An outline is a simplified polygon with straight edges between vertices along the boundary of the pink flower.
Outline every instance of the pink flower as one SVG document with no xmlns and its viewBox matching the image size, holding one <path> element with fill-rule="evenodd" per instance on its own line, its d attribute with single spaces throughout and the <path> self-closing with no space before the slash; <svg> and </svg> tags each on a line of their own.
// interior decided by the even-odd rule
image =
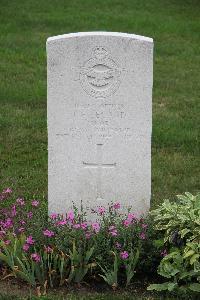
<svg viewBox="0 0 200 300">
<path fill-rule="evenodd" d="M 94 222 L 93 224 L 92 222 L 92 227 L 96 234 L 97 233 L 100 231 L 100 224 L 98 222 Z"/>
<path fill-rule="evenodd" d="M 26 253 L 28 251 L 30 247 L 29 244 L 25 244 L 23 245 L 23 249 Z"/>
<path fill-rule="evenodd" d="M 127 217 L 127 218 L 131 223 L 135 218 L 136 220 L 136 218 L 135 214 L 131 213 L 129 213 Z"/>
<path fill-rule="evenodd" d="M 115 245 L 117 249 L 121 249 L 122 245 L 119 243 L 117 241 Z"/>
<path fill-rule="evenodd" d="M 4 240 L 5 245 L 8 245 L 12 242 L 10 240 L 6 240 L 5 242 Z"/>
<path fill-rule="evenodd" d="M 7 194 L 8 194 L 12 193 L 12 189 L 11 188 L 8 188 L 4 189 L 2 193 Z"/>
<path fill-rule="evenodd" d="M 51 219 L 54 220 L 58 217 L 58 214 L 54 213 L 53 212 L 50 216 Z"/>
<path fill-rule="evenodd" d="M 112 207 L 115 209 L 120 209 L 121 206 L 119 202 L 115 202 L 117 203 L 114 203 Z"/>
<path fill-rule="evenodd" d="M 85 222 L 81 223 L 81 228 L 84 230 L 88 229 L 87 228 L 87 224 L 88 223 Z"/>
<path fill-rule="evenodd" d="M 142 228 L 145 229 L 149 226 L 146 224 L 142 224 Z"/>
<path fill-rule="evenodd" d="M 104 214 L 106 210 L 105 208 L 101 206 L 102 207 L 98 207 L 98 210 L 97 210 L 100 215 Z"/>
<path fill-rule="evenodd" d="M 78 229 L 82 226 L 79 224 L 75 224 L 74 223 L 73 228 Z"/>
<path fill-rule="evenodd" d="M 118 234 L 117 230 L 116 229 L 112 231 L 109 233 L 113 236 L 117 236 Z"/>
<path fill-rule="evenodd" d="M 9 188 L 5 189 L 4 189 L 0 195 L 0 201 L 2 201 L 9 197 L 12 192 L 13 191 Z"/>
<path fill-rule="evenodd" d="M 53 251 L 53 249 L 49 246 L 45 247 L 47 246 L 44 246 L 46 252 L 48 253 L 52 253 Z"/>
<path fill-rule="evenodd" d="M 123 225 L 126 227 L 128 227 L 131 223 L 132 222 L 128 219 L 127 219 L 123 221 Z"/>
<path fill-rule="evenodd" d="M 109 227 L 109 231 L 111 231 L 115 229 L 115 227 L 116 226 L 112 225 Z"/>
<path fill-rule="evenodd" d="M 55 235 L 55 233 L 54 232 L 47 229 L 43 231 L 43 234 L 48 237 L 51 237 Z"/>
<path fill-rule="evenodd" d="M 12 217 L 16 216 L 17 212 L 16 209 L 16 205 L 13 205 L 12 208 L 11 213 Z"/>
<path fill-rule="evenodd" d="M 2 224 L 5 229 L 8 229 L 12 227 L 13 225 L 12 219 L 11 218 L 7 218 L 9 219 L 6 219 L 4 223 Z"/>
<path fill-rule="evenodd" d="M 39 205 L 39 201 L 37 200 L 33 200 L 32 202 L 32 206 L 35 207 L 37 207 Z"/>
<path fill-rule="evenodd" d="M 126 251 L 124 251 L 120 253 L 120 257 L 124 260 L 126 260 L 129 256 L 128 252 Z"/>
<path fill-rule="evenodd" d="M 21 198 L 18 198 L 16 201 L 16 203 L 20 205 L 20 206 L 24 206 L 25 205 L 25 201 Z"/>
<path fill-rule="evenodd" d="M 32 237 L 33 236 L 29 236 L 28 238 L 27 236 L 26 242 L 27 244 L 32 245 L 35 243 L 35 242 Z"/>
<path fill-rule="evenodd" d="M 39 254 L 35 253 L 31 254 L 31 256 L 32 260 L 36 262 L 40 262 L 41 259 Z"/>
<path fill-rule="evenodd" d="M 20 224 L 23 225 L 27 223 L 23 220 L 20 220 Z"/>
<path fill-rule="evenodd" d="M 74 213 L 71 209 L 67 214 L 67 218 L 69 221 L 73 221 L 74 219 Z"/>
<path fill-rule="evenodd" d="M 59 220 L 61 221 L 57 221 L 56 224 L 58 226 L 62 226 L 67 224 L 67 221 L 65 220 Z"/>
<path fill-rule="evenodd" d="M 27 213 L 27 217 L 30 218 L 32 218 L 33 214 L 31 211 Z"/>
<path fill-rule="evenodd" d="M 18 232 L 19 232 L 21 233 L 25 231 L 24 227 L 20 227 L 18 230 Z"/>
<path fill-rule="evenodd" d="M 114 227 L 113 225 L 109 227 L 109 233 L 113 236 L 117 236 L 118 233 L 116 227 L 115 229 L 115 225 Z"/>
<path fill-rule="evenodd" d="M 92 235 L 91 232 L 87 232 L 85 233 L 86 239 L 90 239 L 91 235 Z"/>
<path fill-rule="evenodd" d="M 139 237 L 144 240 L 146 239 L 145 233 L 143 232 L 141 233 L 140 233 Z"/>
</svg>

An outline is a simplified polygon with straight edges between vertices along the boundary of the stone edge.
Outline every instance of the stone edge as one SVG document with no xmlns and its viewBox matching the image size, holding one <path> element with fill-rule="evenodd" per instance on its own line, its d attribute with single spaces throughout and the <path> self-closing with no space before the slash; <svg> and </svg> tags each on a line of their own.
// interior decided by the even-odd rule
<svg viewBox="0 0 200 300">
<path fill-rule="evenodd" d="M 53 36 L 48 38 L 46 43 L 48 44 L 54 41 L 60 40 L 68 38 L 80 37 L 89 36 L 105 36 L 131 38 L 137 40 L 153 43 L 153 39 L 148 37 L 138 35 L 134 34 L 125 33 L 117 32 L 109 32 L 98 31 L 94 32 L 81 32 L 65 34 L 61 35 Z"/>
</svg>

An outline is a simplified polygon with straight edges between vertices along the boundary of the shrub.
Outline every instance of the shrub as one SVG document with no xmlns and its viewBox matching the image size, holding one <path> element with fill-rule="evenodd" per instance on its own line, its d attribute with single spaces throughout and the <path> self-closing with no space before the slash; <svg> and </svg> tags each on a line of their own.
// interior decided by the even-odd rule
<svg viewBox="0 0 200 300">
<path fill-rule="evenodd" d="M 164 290 L 173 291 L 188 292 L 186 291 L 200 292 L 200 194 L 194 196 L 189 193 L 185 193 L 185 195 L 178 195 L 178 201 L 174 202 L 169 202 L 169 200 L 165 200 L 157 209 L 151 212 L 151 214 L 154 218 L 155 224 L 155 229 L 164 233 L 164 240 L 168 248 L 168 253 L 166 252 L 158 268 L 158 274 L 170 280 L 170 281 L 160 284 L 153 284 L 148 287 L 149 290 L 155 290 L 160 291 Z"/>
</svg>

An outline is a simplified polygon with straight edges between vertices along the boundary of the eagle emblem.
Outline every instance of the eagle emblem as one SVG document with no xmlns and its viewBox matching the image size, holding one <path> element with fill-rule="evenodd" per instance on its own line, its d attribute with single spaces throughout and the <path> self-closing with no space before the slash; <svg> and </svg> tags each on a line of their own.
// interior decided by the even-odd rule
<svg viewBox="0 0 200 300">
<path fill-rule="evenodd" d="M 108 51 L 104 47 L 100 46 L 93 49 L 93 57 L 87 61 L 85 63 L 79 70 L 79 78 L 82 86 L 85 91 L 90 95 L 94 97 L 106 97 L 112 94 L 116 91 L 120 84 L 121 70 L 117 64 L 109 55 Z"/>
</svg>

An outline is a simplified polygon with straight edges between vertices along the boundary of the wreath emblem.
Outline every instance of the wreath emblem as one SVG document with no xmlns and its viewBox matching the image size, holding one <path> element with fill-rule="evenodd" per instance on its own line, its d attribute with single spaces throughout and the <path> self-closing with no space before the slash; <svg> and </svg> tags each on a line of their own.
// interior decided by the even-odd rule
<svg viewBox="0 0 200 300">
<path fill-rule="evenodd" d="M 90 95 L 94 97 L 105 97 L 109 96 L 115 92 L 118 88 L 120 84 L 121 70 L 118 66 L 116 62 L 110 57 L 108 52 L 103 46 L 97 46 L 93 51 L 93 57 L 87 61 L 85 63 L 80 69 L 79 79 L 84 90 Z"/>
</svg>

